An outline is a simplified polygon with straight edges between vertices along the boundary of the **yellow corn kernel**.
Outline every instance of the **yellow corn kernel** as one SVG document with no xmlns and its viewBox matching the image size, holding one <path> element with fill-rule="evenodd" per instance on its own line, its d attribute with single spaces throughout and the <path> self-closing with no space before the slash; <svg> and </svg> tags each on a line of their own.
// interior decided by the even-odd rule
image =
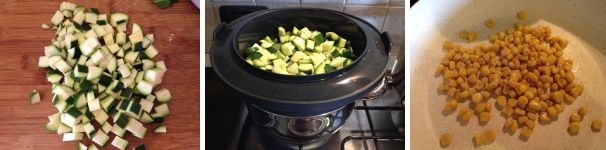
<svg viewBox="0 0 606 150">
<path fill-rule="evenodd" d="M 603 126 L 603 122 L 599 119 L 594 119 L 594 121 L 592 123 L 592 128 L 597 130 L 601 130 Z"/>
<path fill-rule="evenodd" d="M 581 84 L 577 84 L 579 83 L 575 84 L 574 84 L 573 88 L 577 88 L 579 91 L 579 93 L 582 93 L 584 90 L 584 86 Z"/>
<path fill-rule="evenodd" d="M 482 100 L 483 99 L 482 94 L 478 93 L 476 93 L 472 95 L 472 101 L 477 104 L 478 102 L 479 104 Z"/>
<path fill-rule="evenodd" d="M 550 118 L 547 114 L 547 113 L 543 111 L 544 112 L 541 112 L 539 116 L 539 120 L 542 121 L 546 122 L 550 120 Z"/>
<path fill-rule="evenodd" d="M 532 120 L 527 120 L 525 123 L 526 127 L 531 128 L 529 129 L 534 129 L 535 125 L 535 122 Z"/>
<path fill-rule="evenodd" d="M 480 113 L 480 120 L 486 122 L 488 122 L 490 120 L 491 116 L 489 112 L 484 112 Z"/>
<path fill-rule="evenodd" d="M 441 145 L 449 145 L 451 141 L 451 138 L 449 134 L 447 133 L 445 133 L 441 135 L 441 140 L 440 138 L 441 142 Z"/>
<path fill-rule="evenodd" d="M 495 26 L 495 22 L 491 19 L 489 19 L 485 22 L 487 27 L 492 28 Z"/>
<path fill-rule="evenodd" d="M 505 33 L 503 32 L 499 32 L 499 39 L 500 41 L 504 41 L 505 39 Z"/>
<path fill-rule="evenodd" d="M 521 116 L 523 117 L 518 117 L 518 122 L 521 123 L 526 123 L 524 122 L 528 121 L 528 117 L 526 116 Z"/>
<path fill-rule="evenodd" d="M 481 134 L 477 133 L 474 134 L 474 135 L 476 142 L 477 145 L 480 145 L 482 142 L 482 138 Z"/>
<path fill-rule="evenodd" d="M 466 30 L 462 30 L 459 35 L 460 35 L 461 38 L 466 39 L 467 39 L 469 34 Z"/>
<path fill-rule="evenodd" d="M 464 91 L 459 94 L 462 99 L 469 97 L 469 92 L 466 90 Z M 467 85 L 468 86 L 465 82 L 462 86 L 463 88 L 463 85 Z"/>
<path fill-rule="evenodd" d="M 505 106 L 505 108 L 504 106 L 501 112 L 509 117 L 510 116 L 512 115 L 514 110 L 510 107 L 509 106 Z"/>
<path fill-rule="evenodd" d="M 449 92 L 449 96 L 454 97 L 457 92 L 457 89 L 453 87 L 450 87 Z"/>
<path fill-rule="evenodd" d="M 564 97 L 564 100 L 568 102 L 574 102 L 575 98 L 576 97 L 573 97 L 568 94 L 567 93 Z"/>
<path fill-rule="evenodd" d="M 512 118 L 510 116 L 506 121 L 504 125 L 504 127 L 505 127 L 509 128 L 513 123 L 514 122 Z"/>
<path fill-rule="evenodd" d="M 484 109 L 485 112 L 490 112 L 492 109 L 492 105 L 489 103 L 484 103 L 485 107 L 485 111 Z"/>
<path fill-rule="evenodd" d="M 476 106 L 474 110 L 475 112 L 480 113 L 484 111 L 485 110 L 485 106 L 484 103 L 480 103 L 476 104 Z"/>
<path fill-rule="evenodd" d="M 518 14 L 520 19 L 525 19 L 526 18 L 526 14 L 525 11 L 520 11 Z"/>
<path fill-rule="evenodd" d="M 533 121 L 537 119 L 537 117 L 535 113 L 533 112 L 529 112 L 528 111 L 527 116 L 529 120 L 533 120 Z"/>
<path fill-rule="evenodd" d="M 573 113 L 570 117 L 570 121 L 573 122 L 580 122 L 581 120 L 580 119 L 580 115 L 576 113 Z"/>
<path fill-rule="evenodd" d="M 445 92 L 446 91 L 446 87 L 445 87 L 444 83 L 440 83 L 438 87 L 438 90 L 441 92 Z"/>
<path fill-rule="evenodd" d="M 459 112 L 458 116 L 460 117 L 464 117 L 462 116 L 466 114 L 465 113 L 468 111 L 468 107 L 464 106 L 463 105 Z"/>
<path fill-rule="evenodd" d="M 518 101 L 512 98 L 511 97 L 508 101 L 508 106 L 514 108 L 512 107 L 516 107 L 518 102 L 516 102 Z"/>
<path fill-rule="evenodd" d="M 558 114 L 556 108 L 552 106 L 548 108 L 547 113 L 550 117 L 553 117 L 557 115 Z"/>
<path fill-rule="evenodd" d="M 458 105 L 458 101 L 456 100 L 451 100 L 450 102 L 450 106 L 452 110 L 456 110 L 456 109 Z"/>
<path fill-rule="evenodd" d="M 578 97 L 580 93 L 578 89 L 576 88 L 572 88 L 569 92 L 570 95 L 574 97 Z"/>
<path fill-rule="evenodd" d="M 586 115 L 588 111 L 587 107 L 582 107 L 578 110 L 578 114 L 584 116 Z"/>
<path fill-rule="evenodd" d="M 569 43 L 569 41 L 565 39 L 561 39 L 559 42 L 559 45 L 563 48 L 567 47 L 567 46 Z"/>
<path fill-rule="evenodd" d="M 569 126 L 570 133 L 571 132 L 578 132 L 580 129 L 580 122 L 571 122 Z"/>
<path fill-rule="evenodd" d="M 523 116 L 527 113 L 526 112 L 525 110 L 520 108 L 521 107 L 516 107 L 514 111 L 514 114 L 518 116 Z"/>
<path fill-rule="evenodd" d="M 563 94 L 559 91 L 555 91 L 557 92 L 552 92 L 551 95 L 554 101 L 557 103 L 564 101 L 564 99 Z"/>
<path fill-rule="evenodd" d="M 507 101 L 505 96 L 499 96 L 496 101 L 499 106 L 503 107 L 507 105 Z"/>
<path fill-rule="evenodd" d="M 436 70 L 437 73 L 443 73 L 443 71 L 445 67 L 444 65 L 440 64 Z"/>
<path fill-rule="evenodd" d="M 490 41 L 495 42 L 497 39 L 498 41 L 498 35 L 492 35 L 494 36 L 490 36 Z"/>
<path fill-rule="evenodd" d="M 477 38 L 477 33 L 475 31 L 471 31 L 468 35 L 468 39 L 472 42 Z"/>
<path fill-rule="evenodd" d="M 451 106 L 449 101 L 447 101 L 444 107 L 444 109 L 448 110 L 452 110 Z"/>
<path fill-rule="evenodd" d="M 513 122 L 511 126 L 509 128 L 510 130 L 515 131 L 516 131 L 516 130 L 518 127 L 518 123 L 517 122 Z"/>
<path fill-rule="evenodd" d="M 527 100 L 529 99 L 524 96 L 520 96 L 517 101 L 518 102 L 518 106 L 523 107 L 521 108 L 525 108 L 529 101 Z"/>
<path fill-rule="evenodd" d="M 485 131 L 483 135 L 482 136 L 482 141 L 494 141 L 496 138 L 496 134 L 494 130 L 492 129 L 488 129 L 490 130 Z"/>
<path fill-rule="evenodd" d="M 525 126 L 525 128 L 524 126 L 520 134 L 521 135 L 527 138 L 532 134 L 532 129 Z"/>
<path fill-rule="evenodd" d="M 541 106 L 539 102 L 535 100 L 531 100 L 528 105 L 529 107 L 536 110 L 540 110 L 541 108 Z"/>
<path fill-rule="evenodd" d="M 453 42 L 451 41 L 446 40 L 445 42 L 444 40 L 443 47 L 447 49 L 452 49 L 453 47 Z"/>
<path fill-rule="evenodd" d="M 468 110 L 467 112 L 464 112 L 466 113 L 462 116 L 462 120 L 470 120 L 471 117 L 473 112 Z"/>
<path fill-rule="evenodd" d="M 482 97 L 485 99 L 489 99 L 491 94 L 489 92 L 485 91 L 482 93 Z"/>
</svg>

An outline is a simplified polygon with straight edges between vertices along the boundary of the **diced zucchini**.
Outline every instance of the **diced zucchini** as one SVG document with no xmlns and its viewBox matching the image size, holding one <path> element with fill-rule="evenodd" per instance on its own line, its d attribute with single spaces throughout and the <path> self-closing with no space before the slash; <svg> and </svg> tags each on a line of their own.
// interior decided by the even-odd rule
<svg viewBox="0 0 606 150">
<path fill-rule="evenodd" d="M 154 133 L 166 133 L 166 126 L 164 125 L 160 125 L 162 126 L 159 126 L 154 129 Z"/>
<path fill-rule="evenodd" d="M 129 144 L 129 142 L 125 140 L 118 136 L 116 136 L 112 142 L 111 144 L 117 148 L 123 150 L 125 150 Z"/>
<path fill-rule="evenodd" d="M 103 147 L 105 146 L 110 139 L 110 137 L 106 134 L 104 132 L 100 131 L 101 132 L 96 132 L 96 133 L 92 139 L 94 142 L 102 146 Z"/>
<path fill-rule="evenodd" d="M 32 105 L 37 103 L 40 102 L 40 96 L 38 92 L 34 90 L 34 92 L 30 94 L 30 104 Z"/>
</svg>

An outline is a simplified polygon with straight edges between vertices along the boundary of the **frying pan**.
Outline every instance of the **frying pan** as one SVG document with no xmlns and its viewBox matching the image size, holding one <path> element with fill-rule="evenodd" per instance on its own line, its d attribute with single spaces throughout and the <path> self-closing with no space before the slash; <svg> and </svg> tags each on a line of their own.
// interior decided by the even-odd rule
<svg viewBox="0 0 606 150">
<path fill-rule="evenodd" d="M 606 92 L 603 92 L 606 82 L 606 12 L 606 1 L 574 1 L 562 0 L 540 1 L 475 1 L 449 0 L 437 1 L 423 0 L 412 6 L 408 22 L 414 23 L 407 30 L 410 45 L 411 87 L 410 91 L 411 117 L 411 149 L 418 149 L 600 149 L 606 148 L 606 131 L 596 131 L 591 128 L 592 120 L 597 119 L 606 120 Z M 469 121 L 461 121 L 457 115 L 459 110 L 463 106 L 470 107 L 470 100 L 460 102 L 456 111 L 443 110 L 446 101 L 451 99 L 444 93 L 437 90 L 438 84 L 445 82 L 442 76 L 435 71 L 447 50 L 442 47 L 443 41 L 448 40 L 467 48 L 482 44 L 492 45 L 489 41 L 489 36 L 504 32 L 513 27 L 517 21 L 534 28 L 538 26 L 549 26 L 552 30 L 552 35 L 556 35 L 569 40 L 570 44 L 564 51 L 564 58 L 574 60 L 574 68 L 577 69 L 575 83 L 582 83 L 587 89 L 572 103 L 567 103 L 563 112 L 548 122 L 536 121 L 536 126 L 529 139 L 519 135 L 522 128 L 518 128 L 515 132 L 503 127 L 506 117 L 500 113 L 501 107 L 494 103 L 497 96 L 493 93 L 491 98 L 487 102 L 493 104 L 490 121 L 486 123 L 480 121 L 476 112 Z M 583 106 L 589 108 L 589 113 L 582 118 L 580 131 L 576 134 L 568 131 L 570 115 Z M 496 140 L 479 145 L 475 145 L 474 133 L 482 133 L 489 129 L 494 129 L 496 133 Z M 460 30 L 474 31 L 478 32 L 478 38 L 473 42 L 459 38 Z M 440 136 L 444 133 L 450 133 L 452 140 L 451 144 L 444 146 L 440 146 Z M 488 19 L 493 19 L 496 23 L 495 28 L 487 28 L 484 22 Z M 527 17 L 523 20 L 519 19 L 517 15 L 518 11 L 526 11 Z"/>
</svg>

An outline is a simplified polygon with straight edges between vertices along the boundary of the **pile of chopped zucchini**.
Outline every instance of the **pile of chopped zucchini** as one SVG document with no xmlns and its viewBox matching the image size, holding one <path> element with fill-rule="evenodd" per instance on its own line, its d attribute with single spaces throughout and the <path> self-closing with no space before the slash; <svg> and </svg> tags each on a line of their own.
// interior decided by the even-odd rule
<svg viewBox="0 0 606 150">
<path fill-rule="evenodd" d="M 42 27 L 48 29 L 58 29 L 50 45 L 45 47 L 45 56 L 40 57 L 38 67 L 48 69 L 47 78 L 52 83 L 53 105 L 60 111 L 48 117 L 50 122 L 45 125 L 46 130 L 63 134 L 63 141 L 83 140 L 85 136 L 102 147 L 107 144 L 110 139 L 109 135 L 112 131 L 116 136 L 111 144 L 118 148 L 125 149 L 130 143 L 123 138 L 127 130 L 134 136 L 143 139 L 148 130 L 142 124 L 161 123 L 169 113 L 167 102 L 172 99 L 170 92 L 166 89 L 155 88 L 160 84 L 167 69 L 163 61 L 155 62 L 150 60 L 159 54 L 154 45 L 154 38 L 153 34 L 144 35 L 142 29 L 137 23 L 133 23 L 132 31 L 130 35 L 126 33 L 129 17 L 126 13 L 116 12 L 111 14 L 101 14 L 96 8 L 90 8 L 90 12 L 85 10 L 85 6 L 81 6 L 68 2 L 63 2 L 51 20 L 52 27 L 43 23 Z M 30 103 L 34 104 L 40 101 L 39 93 L 35 91 L 30 96 Z M 78 142 L 78 149 L 97 149 L 94 144 L 87 146 Z M 102 127 L 96 129 L 93 125 L 94 120 Z M 141 144 L 134 149 L 145 149 L 145 145 Z M 165 132 L 166 126 L 160 126 Z"/>
<path fill-rule="evenodd" d="M 278 29 L 279 37 L 273 37 L 266 36 L 265 39 L 260 40 L 261 45 L 256 43 L 251 47 L 246 49 L 246 61 L 251 64 L 265 70 L 280 74 L 295 75 L 309 75 L 320 74 L 340 69 L 348 65 L 357 58 L 352 52 L 353 52 L 349 41 L 333 32 L 328 32 L 324 35 L 317 30 L 312 32 L 306 27 L 300 30 L 295 27 L 292 31 L 285 32 L 285 28 L 279 27 Z"/>
</svg>

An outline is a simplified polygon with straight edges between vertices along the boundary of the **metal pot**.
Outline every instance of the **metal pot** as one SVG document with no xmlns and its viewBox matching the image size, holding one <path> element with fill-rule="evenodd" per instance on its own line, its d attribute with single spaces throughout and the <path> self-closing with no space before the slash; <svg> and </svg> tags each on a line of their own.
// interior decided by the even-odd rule
<svg viewBox="0 0 606 150">
<path fill-rule="evenodd" d="M 261 130 L 272 137 L 288 145 L 296 145 L 300 144 L 305 145 L 320 145 L 324 143 L 326 139 L 329 139 L 332 134 L 339 130 L 349 117 L 354 107 L 355 103 L 351 103 L 338 109 L 323 114 L 305 117 L 292 117 L 280 115 L 258 107 L 247 102 L 247 108 L 249 111 L 249 115 L 256 123 Z"/>
</svg>

